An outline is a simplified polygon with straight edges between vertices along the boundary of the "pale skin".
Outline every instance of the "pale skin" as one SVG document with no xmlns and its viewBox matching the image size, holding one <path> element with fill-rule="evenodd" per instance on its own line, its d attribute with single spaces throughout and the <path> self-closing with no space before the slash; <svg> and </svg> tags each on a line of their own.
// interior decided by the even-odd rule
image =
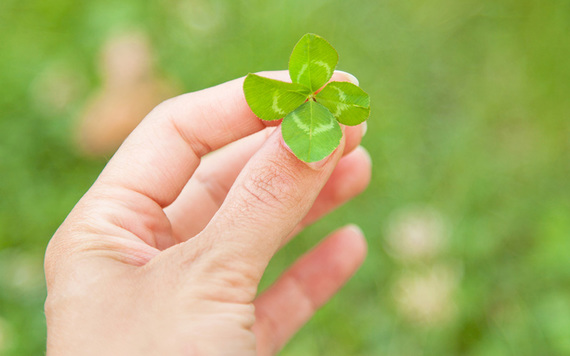
<svg viewBox="0 0 570 356">
<path fill-rule="evenodd" d="M 353 274 L 361 264 L 366 254 L 366 243 L 360 230 L 352 225 L 339 229 L 293 264 L 270 288 L 258 295 L 258 284 L 269 261 L 279 248 L 304 228 L 363 191 L 370 181 L 370 157 L 360 145 L 363 126 L 344 127 L 344 137 L 339 148 L 323 161 L 309 165 L 297 159 L 283 143 L 279 129 L 257 119 L 247 106 L 242 91 L 243 78 L 208 89 L 170 99 L 153 110 L 127 139 L 89 190 L 74 208 L 48 245 L 45 262 L 48 295 L 45 307 L 48 327 L 47 354 L 55 355 L 275 355 L 291 337 Z M 260 75 L 287 81 L 288 72 L 267 72 Z M 332 80 L 349 81 L 347 74 L 335 73 Z"/>
</svg>

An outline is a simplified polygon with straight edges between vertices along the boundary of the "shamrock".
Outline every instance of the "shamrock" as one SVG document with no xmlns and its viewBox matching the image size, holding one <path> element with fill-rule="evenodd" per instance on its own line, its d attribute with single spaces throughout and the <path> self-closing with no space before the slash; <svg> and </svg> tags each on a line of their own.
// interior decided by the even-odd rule
<svg viewBox="0 0 570 356">
<path fill-rule="evenodd" d="M 285 142 L 297 157 L 306 162 L 313 162 L 321 160 L 333 152 L 338 146 L 342 137 L 342 133 L 339 123 L 351 126 L 357 125 L 368 119 L 370 112 L 370 98 L 359 86 L 346 82 L 331 82 L 322 88 L 331 78 L 338 62 L 338 53 L 326 40 L 316 34 L 306 34 L 301 38 L 292 51 L 289 62 L 289 72 L 292 83 L 284 82 L 263 77 L 249 73 L 245 80 L 243 87 L 246 100 L 253 113 L 263 120 L 277 120 L 282 118 L 282 134 Z"/>
</svg>

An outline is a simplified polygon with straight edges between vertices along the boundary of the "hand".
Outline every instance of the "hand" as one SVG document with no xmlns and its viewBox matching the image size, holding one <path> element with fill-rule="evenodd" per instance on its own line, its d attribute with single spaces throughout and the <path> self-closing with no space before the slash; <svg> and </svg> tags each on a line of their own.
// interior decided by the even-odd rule
<svg viewBox="0 0 570 356">
<path fill-rule="evenodd" d="M 127 139 L 90 189 L 75 207 L 49 243 L 45 263 L 48 292 L 46 311 L 48 332 L 47 347 L 49 355 L 273 355 L 355 271 L 364 259 L 366 247 L 362 234 L 354 226 L 339 230 L 299 260 L 268 290 L 256 298 L 258 284 L 268 263 L 276 251 L 294 234 L 363 190 L 369 182 L 371 160 L 360 146 L 362 127 L 346 127 L 343 142 L 331 156 L 315 165 L 309 165 L 298 160 L 283 144 L 279 128 L 268 127 L 249 110 L 242 93 L 243 78 L 212 88 L 170 99 L 151 112 Z M 271 72 L 264 75 L 284 80 L 288 72 Z M 349 80 L 344 74 L 336 73 L 333 80 Z"/>
</svg>

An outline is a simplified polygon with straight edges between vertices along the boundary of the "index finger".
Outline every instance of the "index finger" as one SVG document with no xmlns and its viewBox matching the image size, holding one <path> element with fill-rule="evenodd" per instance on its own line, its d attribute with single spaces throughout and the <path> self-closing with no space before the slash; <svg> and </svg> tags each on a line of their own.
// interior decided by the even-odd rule
<svg viewBox="0 0 570 356">
<path fill-rule="evenodd" d="M 254 115 L 246 103 L 242 89 L 244 78 L 241 78 L 204 90 L 179 96 L 166 101 L 150 113 L 125 141 L 99 177 L 99 183 L 128 189 L 151 199 L 163 208 L 170 205 L 177 197 L 198 166 L 202 156 L 225 145 L 263 129 L 267 126 Z M 263 76 L 285 81 L 289 81 L 288 71 L 261 72 Z M 348 75 L 341 73 L 335 73 L 336 80 L 349 80 Z"/>
</svg>

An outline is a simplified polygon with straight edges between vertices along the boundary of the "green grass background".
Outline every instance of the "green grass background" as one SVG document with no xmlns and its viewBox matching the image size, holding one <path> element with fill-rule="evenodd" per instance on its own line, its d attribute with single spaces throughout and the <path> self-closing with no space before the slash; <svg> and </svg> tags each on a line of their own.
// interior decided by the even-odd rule
<svg viewBox="0 0 570 356">
<path fill-rule="evenodd" d="M 79 155 L 70 138 L 74 121 L 90 94 L 101 84 L 95 58 L 108 35 L 125 28 L 141 28 L 150 35 L 160 71 L 180 82 L 184 91 L 196 91 L 258 70 L 285 69 L 292 46 L 305 32 L 316 32 L 330 41 L 340 53 L 339 68 L 355 74 L 372 98 L 373 111 L 364 143 L 374 159 L 373 180 L 367 192 L 312 227 L 276 256 L 262 285 L 267 286 L 294 259 L 339 225 L 354 222 L 363 227 L 370 245 L 367 261 L 350 283 L 302 329 L 282 353 L 288 355 L 570 355 L 570 0 L 433 0 L 303 1 L 173 0 L 152 1 L 2 0 L 0 4 L 0 355 L 41 355 L 45 347 L 43 252 L 50 237 L 79 198 L 94 181 L 106 160 L 90 160 Z M 398 276 L 410 269 L 423 268 L 400 263 L 387 252 L 385 236 L 392 212 L 418 205 L 437 210 L 448 224 L 449 244 L 433 263 L 452 261 L 461 266 L 462 276 L 452 298 L 457 312 L 450 321 L 426 326 L 412 322 L 400 313 L 392 292 Z M 60 110 L 49 110 L 38 97 L 45 74 L 60 71 L 78 92 L 69 105 Z"/>
</svg>

